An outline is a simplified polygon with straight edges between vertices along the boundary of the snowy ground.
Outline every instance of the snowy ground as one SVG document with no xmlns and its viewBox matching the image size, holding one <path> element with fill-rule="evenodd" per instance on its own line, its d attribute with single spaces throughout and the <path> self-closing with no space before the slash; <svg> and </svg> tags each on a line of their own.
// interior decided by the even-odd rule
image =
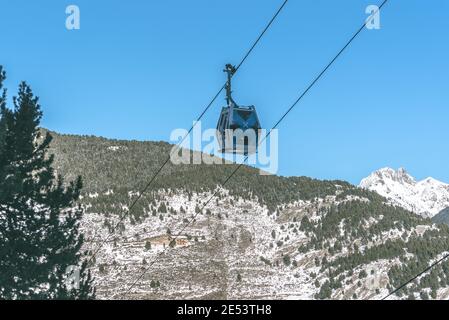
<svg viewBox="0 0 449 320">
<path fill-rule="evenodd" d="M 173 208 L 176 213 L 163 212 L 152 216 L 151 211 L 144 221 L 133 224 L 126 218 L 124 228 L 111 235 L 106 227 L 105 220 L 111 225 L 116 225 L 119 217 L 92 213 L 86 214 L 83 221 L 83 231 L 86 236 L 86 249 L 98 252 L 95 257 L 94 275 L 96 279 L 98 297 L 102 299 L 313 299 L 319 288 L 315 286 L 315 281 L 324 282 L 328 278 L 315 264 L 315 257 L 322 258 L 325 252 L 313 250 L 305 253 L 299 253 L 298 248 L 310 239 L 299 229 L 301 219 L 306 215 L 312 222 L 321 219 L 319 208 L 335 202 L 335 196 L 310 202 L 298 201 L 284 205 L 277 213 L 271 213 L 255 201 L 247 201 L 231 197 L 222 189 L 222 200 L 213 200 L 208 207 L 210 212 L 195 213 L 195 208 L 205 202 L 211 193 L 193 194 L 190 200 L 187 194 L 160 194 L 161 199 L 167 204 L 167 208 Z M 391 265 L 399 262 L 380 260 L 355 270 L 349 283 L 333 294 L 334 299 L 349 299 L 356 293 L 359 299 L 379 299 L 387 294 L 388 277 L 385 273 Z M 401 236 L 399 230 L 391 230 L 377 241 Z M 369 275 L 359 286 L 357 275 L 364 268 Z M 291 264 L 286 265 L 283 258 L 290 256 Z M 169 244 L 179 233 L 174 248 Z M 107 194 L 113 198 L 115 192 L 111 190 Z M 195 222 L 187 224 L 196 216 Z M 445 290 L 441 295 L 448 296 Z"/>
</svg>

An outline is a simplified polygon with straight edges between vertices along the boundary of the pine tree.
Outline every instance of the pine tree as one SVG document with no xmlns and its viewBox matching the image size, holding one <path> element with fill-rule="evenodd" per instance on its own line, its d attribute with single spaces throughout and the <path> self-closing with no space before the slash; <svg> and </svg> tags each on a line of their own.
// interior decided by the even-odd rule
<svg viewBox="0 0 449 320">
<path fill-rule="evenodd" d="M 283 258 L 283 262 L 285 266 L 290 266 L 291 262 L 290 256 L 288 255 L 284 255 Z"/>
<path fill-rule="evenodd" d="M 7 164 L 8 158 L 8 153 L 13 152 L 7 148 L 7 143 L 9 135 L 8 131 L 8 127 L 10 127 L 12 122 L 12 112 L 6 108 L 6 89 L 2 90 L 3 88 L 3 82 L 7 76 L 3 70 L 2 66 L 0 64 L 0 89 L 1 93 L 0 100 L 0 168 L 4 168 Z M 4 181 L 6 178 L 4 170 L 0 170 L 0 181 Z"/>
<path fill-rule="evenodd" d="M 78 230 L 83 211 L 80 206 L 76 205 L 82 185 L 81 178 L 66 185 L 60 176 L 56 177 L 52 168 L 53 156 L 46 153 L 52 138 L 49 133 L 43 135 L 38 127 L 42 116 L 38 98 L 34 96 L 30 87 L 25 83 L 20 83 L 18 96 L 13 98 L 14 110 L 6 109 L 6 92 L 4 91 L 0 100 L 1 111 L 0 126 L 0 282 L 0 299 L 89 299 L 95 296 L 91 278 L 86 262 L 81 262 L 82 258 L 80 250 L 83 243 L 83 237 Z M 78 286 L 72 286 L 68 281 L 71 277 L 79 275 Z M 0 67 L 0 89 L 5 76 Z"/>
<path fill-rule="evenodd" d="M 317 299 L 328 299 L 331 297 L 332 291 L 330 284 L 330 283 L 327 279 L 321 287 L 317 297 L 319 298 Z"/>
</svg>

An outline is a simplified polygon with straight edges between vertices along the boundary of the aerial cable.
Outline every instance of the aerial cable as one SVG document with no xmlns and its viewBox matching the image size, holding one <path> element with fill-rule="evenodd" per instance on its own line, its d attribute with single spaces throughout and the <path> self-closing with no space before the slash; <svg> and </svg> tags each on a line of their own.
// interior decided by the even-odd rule
<svg viewBox="0 0 449 320">
<path fill-rule="evenodd" d="M 162 171 L 164 167 L 168 164 L 173 154 L 177 152 L 182 144 L 185 140 L 190 134 L 193 130 L 196 125 L 202 118 L 216 100 L 220 95 L 225 88 L 227 83 L 224 83 L 222 87 L 218 91 L 209 103 L 204 109 L 198 117 L 192 126 L 180 142 L 171 150 L 170 154 L 159 168 L 158 168 L 144 188 L 139 191 L 136 198 L 134 199 L 128 207 L 128 210 L 121 216 L 119 220 L 115 225 L 113 229 L 94 252 L 88 261 L 90 262 L 95 256 L 101 248 L 103 244 L 109 241 L 111 235 L 129 214 L 134 207 L 137 203 L 148 190 L 157 177 Z M 235 73 L 238 71 L 250 55 L 254 50 L 260 41 L 272 25 L 281 12 L 284 8 L 288 2 L 288 0 L 284 0 L 280 7 L 278 9 L 255 41 L 239 63 L 235 69 Z"/>
<path fill-rule="evenodd" d="M 310 90 L 322 77 L 341 55 L 365 28 L 367 22 L 364 22 L 363 24 L 346 43 L 343 47 L 330 61 L 312 81 L 309 85 L 299 96 L 291 106 L 286 111 L 259 143 L 260 144 L 270 136 L 272 130 L 276 129 L 279 125 Z M 188 221 L 178 233 L 172 238 L 171 243 L 175 243 L 176 239 L 181 235 L 188 226 L 194 222 L 196 218 L 219 192 L 217 189 L 208 199 L 193 217 L 190 221 Z M 123 294 L 129 293 L 132 289 L 142 278 L 145 274 L 154 264 L 159 256 L 165 253 L 169 246 L 156 256 L 156 257 L 143 271 L 135 280 Z M 249 159 L 249 154 L 244 159 L 232 172 L 224 181 L 221 185 L 223 188 L 229 181 L 245 163 Z M 377 11 L 372 14 L 377 14 L 389 0 L 384 0 L 380 6 L 379 5 Z"/>
<path fill-rule="evenodd" d="M 386 299 L 408 285 L 408 284 L 412 282 L 425 273 L 426 273 L 434 267 L 436 266 L 445 260 L 449 257 L 449 254 L 447 254 L 435 262 L 433 263 L 421 272 L 416 275 L 401 285 L 390 292 L 384 297 L 380 300 L 384 300 Z"/>
</svg>

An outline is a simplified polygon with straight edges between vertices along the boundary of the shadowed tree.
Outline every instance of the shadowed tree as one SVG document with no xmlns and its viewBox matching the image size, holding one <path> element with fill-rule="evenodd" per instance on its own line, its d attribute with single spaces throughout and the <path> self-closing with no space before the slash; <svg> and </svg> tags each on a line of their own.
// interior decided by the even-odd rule
<svg viewBox="0 0 449 320">
<path fill-rule="evenodd" d="M 83 211 L 77 203 L 82 185 L 80 176 L 76 181 L 65 184 L 60 176 L 56 176 L 52 167 L 53 157 L 47 154 L 48 148 L 52 138 L 49 133 L 41 134 L 39 128 L 42 112 L 37 98 L 27 84 L 23 82 L 19 86 L 18 96 L 13 98 L 14 109 L 10 110 L 6 106 L 6 90 L 3 90 L 0 100 L 1 115 L 0 122 L 0 299 L 85 299 L 94 298 L 94 291 L 90 274 L 87 268 L 87 263 L 82 261 L 81 247 L 83 243 L 83 237 L 78 230 Z M 0 91 L 6 75 L 0 66 Z"/>
</svg>

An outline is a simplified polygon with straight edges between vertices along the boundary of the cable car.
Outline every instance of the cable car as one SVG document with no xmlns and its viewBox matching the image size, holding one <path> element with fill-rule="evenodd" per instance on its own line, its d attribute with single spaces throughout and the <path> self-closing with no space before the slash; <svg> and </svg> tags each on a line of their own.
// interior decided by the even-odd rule
<svg viewBox="0 0 449 320">
<path fill-rule="evenodd" d="M 255 106 L 240 106 L 236 104 L 232 97 L 231 83 L 231 79 L 236 71 L 236 68 L 230 64 L 226 64 L 225 68 L 223 71 L 227 73 L 226 96 L 227 106 L 222 108 L 220 116 L 217 125 L 217 137 L 221 152 L 226 153 L 240 154 L 247 155 L 256 153 L 259 140 L 259 136 L 261 127 Z"/>
</svg>

